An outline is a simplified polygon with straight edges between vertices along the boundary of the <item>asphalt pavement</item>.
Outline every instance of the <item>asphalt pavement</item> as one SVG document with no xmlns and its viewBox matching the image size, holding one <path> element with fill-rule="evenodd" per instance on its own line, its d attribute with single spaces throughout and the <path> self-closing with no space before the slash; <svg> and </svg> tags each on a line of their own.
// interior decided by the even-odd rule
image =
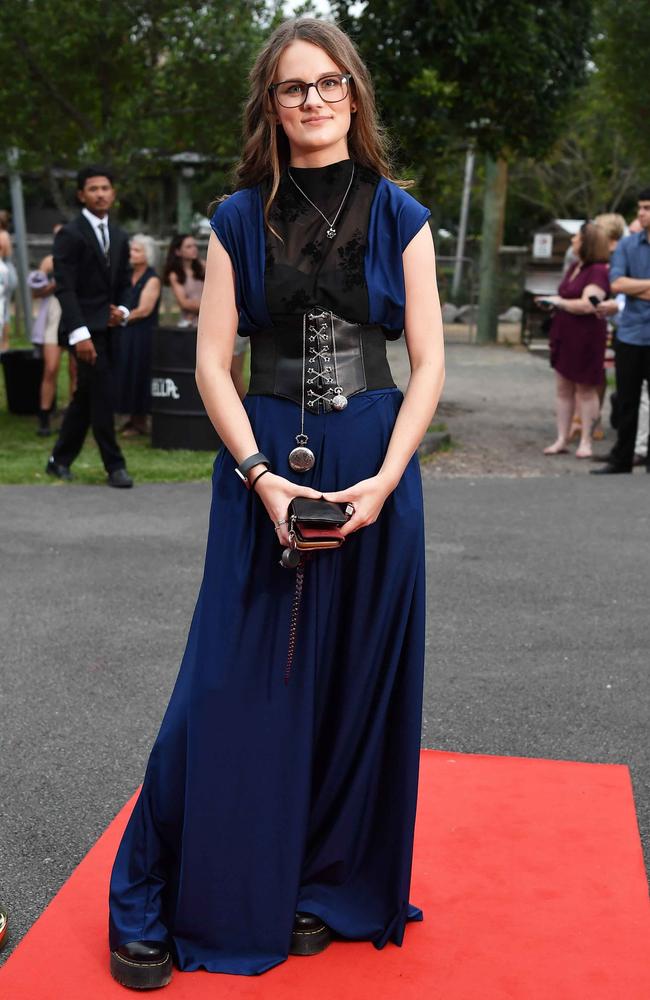
<svg viewBox="0 0 650 1000">
<path fill-rule="evenodd" d="M 209 483 L 137 486 L 132 492 L 75 486 L 1 487 L 2 531 L 0 549 L 2 656 L 0 698 L 2 781 L 0 897 L 10 908 L 12 931 L 5 958 L 138 785 L 176 675 L 202 571 L 210 493 Z M 650 620 L 648 614 L 650 483 L 645 477 L 440 478 L 424 468 L 428 581 L 427 672 L 422 745 L 451 751 L 628 764 L 631 768 L 639 820 L 646 846 L 650 845 L 650 742 L 648 738 Z"/>
</svg>

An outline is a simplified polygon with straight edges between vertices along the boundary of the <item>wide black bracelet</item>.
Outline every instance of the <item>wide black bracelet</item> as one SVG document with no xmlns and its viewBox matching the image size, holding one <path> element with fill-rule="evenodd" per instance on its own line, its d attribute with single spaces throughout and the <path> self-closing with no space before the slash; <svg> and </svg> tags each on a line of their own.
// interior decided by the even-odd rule
<svg viewBox="0 0 650 1000">
<path fill-rule="evenodd" d="M 256 464 L 263 464 L 270 468 L 271 462 L 266 456 L 261 453 L 256 453 L 246 459 L 237 466 L 235 470 L 236 473 L 244 483 L 248 486 L 247 474 Z"/>
<path fill-rule="evenodd" d="M 259 479 L 270 471 L 268 468 L 263 469 L 255 478 L 250 485 L 250 490 L 254 490 L 256 484 Z"/>
</svg>

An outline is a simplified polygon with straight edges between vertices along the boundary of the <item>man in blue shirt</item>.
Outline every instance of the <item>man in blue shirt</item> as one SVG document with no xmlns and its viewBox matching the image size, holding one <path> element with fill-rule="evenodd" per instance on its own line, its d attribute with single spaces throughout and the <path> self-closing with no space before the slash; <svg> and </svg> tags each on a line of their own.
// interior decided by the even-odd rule
<svg viewBox="0 0 650 1000">
<path fill-rule="evenodd" d="M 616 340 L 616 376 L 617 398 L 619 412 L 616 443 L 603 467 L 591 471 L 595 474 L 627 473 L 632 472 L 640 397 L 644 379 L 650 386 L 650 187 L 640 192 L 638 198 L 638 218 L 642 230 L 621 240 L 614 251 L 610 267 L 610 287 L 613 294 L 623 293 L 626 297 L 626 304 L 618 322 Z M 646 471 L 650 473 L 650 458 L 646 457 Z"/>
</svg>

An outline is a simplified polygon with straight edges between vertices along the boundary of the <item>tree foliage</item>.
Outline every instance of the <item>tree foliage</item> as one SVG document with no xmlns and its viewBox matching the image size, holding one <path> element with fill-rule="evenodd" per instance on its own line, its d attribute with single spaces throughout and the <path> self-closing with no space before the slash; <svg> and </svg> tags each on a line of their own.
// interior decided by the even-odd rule
<svg viewBox="0 0 650 1000">
<path fill-rule="evenodd" d="M 96 0 L 81 4 L 68 4 L 55 0 L 15 0 L 0 5 L 0 105 L 3 109 L 3 142 L 20 149 L 22 167 L 51 174 L 54 168 L 76 168 L 80 160 L 110 162 L 118 172 L 123 185 L 169 169 L 169 156 L 190 149 L 209 157 L 214 164 L 228 164 L 239 149 L 239 124 L 248 70 L 258 45 L 278 12 L 278 4 L 270 8 L 264 0 L 239 0 L 208 4 L 199 0 Z"/>
<path fill-rule="evenodd" d="M 650 45 L 650 18 L 647 0 L 597 0 L 597 20 L 598 36 L 595 46 L 595 60 L 603 81 L 603 88 L 607 93 L 610 113 L 616 117 L 618 129 L 622 133 L 631 152 L 641 162 L 650 162 L 650 130 L 648 126 L 648 112 L 650 104 L 646 80 L 647 70 L 647 57 Z"/>
<path fill-rule="evenodd" d="M 520 0 L 371 0 L 357 19 L 351 16 L 345 0 L 336 4 L 339 15 L 350 28 L 373 73 L 383 115 L 398 137 L 407 160 L 413 164 L 434 161 L 472 140 L 479 149 L 494 156 L 541 156 L 554 142 L 569 100 L 584 78 L 589 36 L 591 0 L 547 0 L 543 3 Z"/>
<path fill-rule="evenodd" d="M 333 0 L 333 10 L 355 38 L 372 71 L 382 115 L 400 146 L 399 159 L 443 222 L 450 226 L 458 208 L 464 149 L 469 141 L 493 155 L 505 155 L 511 162 L 512 197 L 509 212 L 513 219 L 566 213 L 586 216 L 604 207 L 619 208 L 642 177 L 640 165 L 648 161 L 650 149 L 643 67 L 650 27 L 641 0 L 595 0 L 595 23 L 590 20 L 591 0 L 544 0 L 371 0 L 353 17 L 351 0 Z M 108 160 L 118 172 L 122 197 L 138 207 L 152 197 L 164 202 L 172 196 L 170 156 L 188 149 L 210 159 L 195 178 L 194 193 L 200 207 L 225 185 L 240 144 L 240 117 L 248 69 L 260 43 L 283 12 L 282 0 L 229 0 L 207 5 L 204 0 L 94 0 L 80 5 L 51 0 L 7 0 L 0 4 L 0 98 L 3 147 L 18 147 L 27 174 L 45 176 L 57 204 L 64 205 L 56 168 L 76 169 L 80 160 Z M 167 176 L 167 186 L 151 187 L 151 177 Z M 586 88 L 581 89 L 589 54 L 593 57 Z M 309 0 L 297 12 L 314 13 Z"/>
<path fill-rule="evenodd" d="M 512 197 L 518 200 L 542 222 L 550 216 L 588 218 L 604 211 L 625 212 L 636 204 L 636 192 L 643 182 L 640 163 L 631 153 L 629 144 L 617 113 L 605 90 L 603 75 L 594 66 L 588 83 L 571 108 L 559 139 L 543 159 L 526 158 L 519 161 L 512 170 L 510 189 Z"/>
</svg>

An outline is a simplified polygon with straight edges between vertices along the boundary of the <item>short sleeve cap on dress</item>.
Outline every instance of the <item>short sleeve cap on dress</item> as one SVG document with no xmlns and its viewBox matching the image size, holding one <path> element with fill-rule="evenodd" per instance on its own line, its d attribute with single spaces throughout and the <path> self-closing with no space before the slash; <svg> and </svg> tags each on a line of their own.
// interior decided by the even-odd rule
<svg viewBox="0 0 650 1000">
<path fill-rule="evenodd" d="M 259 187 L 239 190 L 218 205 L 210 220 L 211 226 L 217 238 L 230 257 L 235 275 L 236 302 L 239 313 L 239 333 L 247 334 L 254 330 L 270 326 L 271 322 L 264 294 L 264 277 L 265 245 L 263 209 Z"/>
<path fill-rule="evenodd" d="M 365 266 L 370 298 L 370 322 L 380 324 L 386 328 L 390 337 L 394 338 L 400 335 L 404 326 L 405 294 L 402 254 L 411 241 L 427 221 L 431 212 L 406 191 L 383 177 L 379 184 L 371 213 Z"/>
</svg>

